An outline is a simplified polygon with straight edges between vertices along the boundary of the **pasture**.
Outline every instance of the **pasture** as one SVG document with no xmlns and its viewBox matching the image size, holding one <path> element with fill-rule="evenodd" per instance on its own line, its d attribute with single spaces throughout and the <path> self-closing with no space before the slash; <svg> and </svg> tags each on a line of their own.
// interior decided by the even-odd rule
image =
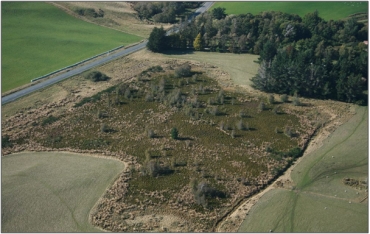
<svg viewBox="0 0 370 234">
<path fill-rule="evenodd" d="M 350 186 L 343 183 L 344 178 L 348 178 L 366 182 L 367 187 L 368 173 L 368 138 L 367 117 L 368 111 L 367 107 L 358 107 L 357 114 L 346 123 L 341 126 L 330 136 L 324 142 L 323 146 L 305 157 L 294 169 L 291 176 L 295 186 L 290 189 L 277 189 L 267 192 L 252 209 L 241 226 L 238 232 L 267 232 L 271 230 L 275 232 L 368 232 L 368 212 L 367 189 Z"/>
<path fill-rule="evenodd" d="M 264 11 L 279 11 L 292 14 L 296 14 L 302 17 L 308 13 L 312 13 L 317 9 L 319 13 L 319 16 L 325 20 L 337 20 L 345 18 L 352 14 L 359 13 L 368 13 L 368 2 L 364 1 L 354 2 L 327 2 L 323 1 L 301 2 L 299 1 L 295 2 L 289 1 L 285 2 L 281 1 L 271 2 L 265 2 L 249 1 L 247 2 L 217 2 L 212 6 L 212 10 L 217 7 L 222 7 L 226 8 L 226 14 L 245 14 L 250 13 L 254 15 L 258 14 Z"/>
<path fill-rule="evenodd" d="M 129 34 L 99 26 L 80 20 L 49 4 L 42 2 L 2 2 L 2 15 L 1 19 L 2 35 L 2 62 L 1 66 L 2 72 L 2 93 L 31 82 L 30 80 L 104 52 L 122 45 L 127 45 L 141 40 L 141 37 Z"/>
<path fill-rule="evenodd" d="M 2 157 L 2 212 L 2 232 L 11 232 L 15 233 L 26 232 L 102 232 L 98 229 L 93 227 L 88 220 L 90 211 L 111 184 L 116 177 L 123 169 L 124 164 L 118 161 L 109 159 L 67 153 L 49 152 L 42 153 L 22 153 Z"/>
</svg>

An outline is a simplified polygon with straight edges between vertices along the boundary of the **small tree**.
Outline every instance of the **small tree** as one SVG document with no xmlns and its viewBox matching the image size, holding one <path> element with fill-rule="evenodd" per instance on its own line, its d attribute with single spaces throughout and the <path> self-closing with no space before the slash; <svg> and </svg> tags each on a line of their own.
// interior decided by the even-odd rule
<svg viewBox="0 0 370 234">
<path fill-rule="evenodd" d="M 194 49 L 197 51 L 199 51 L 203 49 L 203 47 L 202 38 L 200 33 L 199 32 L 193 43 Z"/>
<path fill-rule="evenodd" d="M 242 130 L 246 129 L 245 128 L 244 124 L 242 119 L 238 121 L 236 125 L 237 129 Z"/>
<path fill-rule="evenodd" d="M 103 123 L 101 126 L 101 132 L 109 132 L 109 129 L 107 125 Z"/>
<path fill-rule="evenodd" d="M 162 26 L 161 28 L 154 27 L 149 37 L 148 43 L 147 44 L 147 48 L 152 51 L 155 52 L 160 52 L 166 48 L 165 39 L 165 33 L 166 33 Z"/>
<path fill-rule="evenodd" d="M 280 96 L 280 100 L 284 103 L 288 101 L 288 96 L 285 94 L 284 94 Z"/>
<path fill-rule="evenodd" d="M 177 128 L 173 127 L 171 130 L 171 138 L 174 139 L 178 139 L 178 132 Z"/>
<path fill-rule="evenodd" d="M 184 64 L 175 69 L 175 75 L 177 78 L 184 77 L 189 77 L 191 74 L 191 66 L 187 63 Z"/>
<path fill-rule="evenodd" d="M 153 130 L 151 129 L 147 129 L 147 136 L 150 138 L 154 138 L 155 134 Z"/>
<path fill-rule="evenodd" d="M 275 102 L 274 97 L 271 93 L 268 98 L 269 104 L 274 104 Z"/>
<path fill-rule="evenodd" d="M 212 15 L 214 18 L 219 20 L 224 18 L 226 16 L 225 11 L 226 9 L 225 8 L 217 7 L 218 8 L 214 8 L 212 11 Z"/>
<path fill-rule="evenodd" d="M 265 110 L 265 103 L 262 101 L 259 103 L 258 110 L 261 111 Z"/>
<path fill-rule="evenodd" d="M 290 127 L 289 126 L 285 126 L 284 133 L 286 136 L 291 137 L 292 137 L 293 133 L 292 135 L 292 131 Z"/>
<path fill-rule="evenodd" d="M 293 105 L 296 106 L 300 106 L 301 104 L 300 100 L 299 100 L 298 96 L 295 95 L 293 98 Z"/>
</svg>

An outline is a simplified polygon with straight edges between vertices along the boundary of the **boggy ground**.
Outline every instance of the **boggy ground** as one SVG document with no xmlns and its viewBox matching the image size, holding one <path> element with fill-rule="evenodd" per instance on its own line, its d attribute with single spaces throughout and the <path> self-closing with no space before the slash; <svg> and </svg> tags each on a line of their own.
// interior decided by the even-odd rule
<svg viewBox="0 0 370 234">
<path fill-rule="evenodd" d="M 26 150 L 35 151 L 70 151 L 74 152 L 97 153 L 119 158 L 130 166 L 130 170 L 123 173 L 100 201 L 91 216 L 91 221 L 96 225 L 109 231 L 212 231 L 218 223 L 246 197 L 250 196 L 266 186 L 293 160 L 292 156 L 277 153 L 286 152 L 296 147 L 304 148 L 316 129 L 330 119 L 322 110 L 324 102 L 301 99 L 305 106 L 294 106 L 290 103 L 281 103 L 276 95 L 276 104 L 267 104 L 265 110 L 259 112 L 258 107 L 260 101 L 266 102 L 266 96 L 250 96 L 242 91 L 238 93 L 225 91 L 220 95 L 221 88 L 215 79 L 223 79 L 216 76 L 223 73 L 213 65 L 190 61 L 193 73 L 197 78 L 173 78 L 173 71 L 186 61 L 166 58 L 143 50 L 134 54 L 105 65 L 98 69 L 112 78 L 107 82 L 93 83 L 80 76 L 75 77 L 42 91 L 3 107 L 3 135 L 8 135 L 14 147 L 2 149 L 2 155 Z M 206 183 L 212 188 L 219 192 L 217 196 L 203 198 L 194 196 L 195 180 Z M 166 175 L 151 177 L 148 171 L 148 161 L 157 161 L 160 168 L 168 168 Z M 80 106 L 76 107 L 85 97 L 90 97 L 115 85 L 119 85 L 95 97 L 101 98 L 95 102 L 91 100 Z M 163 72 L 148 72 L 139 79 L 140 73 L 158 65 L 164 68 Z M 170 133 L 172 126 L 179 129 L 179 140 L 171 139 Z M 291 127 L 294 133 L 292 138 L 286 136 L 282 133 L 286 126 Z M 238 130 L 236 124 L 241 118 L 249 130 Z M 209 104 L 209 99 L 216 99 L 223 95 L 224 104 L 216 103 Z M 336 103 L 329 108 L 344 112 L 346 107 Z M 170 97 L 176 96 L 175 90 L 181 90 L 182 95 L 174 103 Z M 164 96 L 159 91 L 162 78 L 164 81 Z M 153 139 L 147 136 L 148 129 L 155 132 Z M 272 110 L 279 104 L 279 114 L 274 114 Z M 212 70 L 207 77 L 203 69 Z M 154 101 L 145 101 L 151 94 Z M 240 118 L 240 109 L 247 115 Z M 213 114 L 216 106 L 219 114 Z M 131 93 L 125 96 L 128 87 Z M 48 92 L 48 98 L 41 98 Z M 224 122 L 224 130 L 219 127 Z"/>
</svg>

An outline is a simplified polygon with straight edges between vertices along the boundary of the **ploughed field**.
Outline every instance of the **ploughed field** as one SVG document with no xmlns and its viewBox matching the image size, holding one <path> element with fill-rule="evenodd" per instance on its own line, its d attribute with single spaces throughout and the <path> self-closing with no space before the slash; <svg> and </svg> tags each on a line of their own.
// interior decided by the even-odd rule
<svg viewBox="0 0 370 234">
<path fill-rule="evenodd" d="M 2 17 L 1 21 L 2 33 L 2 55 L 1 69 L 2 71 L 2 93 L 29 83 L 33 79 L 73 64 L 122 45 L 127 45 L 141 40 L 142 38 L 138 36 L 125 33 L 103 27 L 80 20 L 66 13 L 52 5 L 44 2 L 2 2 Z"/>
<path fill-rule="evenodd" d="M 138 231 L 159 230 L 154 218 L 141 223 L 139 218 L 157 214 L 171 215 L 185 222 L 180 224 L 182 231 L 210 231 L 218 220 L 241 199 L 258 191 L 274 178 L 299 155 L 302 148 L 313 132 L 316 116 L 309 114 L 310 106 L 294 106 L 290 101 L 283 103 L 276 97 L 275 101 L 268 102 L 267 96 L 253 97 L 240 93 L 235 93 L 222 90 L 216 81 L 206 76 L 199 66 L 192 64 L 192 74 L 184 78 L 174 77 L 174 71 L 184 64 L 170 60 L 162 67 L 156 66 L 145 70 L 131 82 L 118 84 L 91 97 L 85 98 L 63 114 L 56 116 L 41 117 L 33 121 L 32 128 L 17 135 L 11 136 L 13 142 L 45 149 L 76 151 L 102 152 L 131 158 L 130 171 L 125 178 L 118 178 L 116 186 L 109 189 L 93 214 L 93 224 L 111 231 Z M 178 228 L 176 222 L 168 223 L 167 230 Z M 178 137 L 173 137 L 172 128 L 178 129 Z M 5 126 L 4 135 L 8 132 Z"/>
<path fill-rule="evenodd" d="M 28 232 L 100 232 L 102 231 L 92 226 L 89 220 L 89 215 L 91 210 L 98 200 L 111 185 L 119 173 L 123 172 L 124 164 L 116 160 L 86 156 L 76 154 L 53 152 L 40 152 L 38 153 L 20 153 L 2 157 L 2 177 L 1 188 L 2 204 L 1 208 L 2 215 L 1 219 L 2 227 L 2 232 L 11 232 L 15 233 Z"/>
<path fill-rule="evenodd" d="M 338 128 L 323 142 L 323 146 L 307 155 L 306 154 L 302 160 L 294 169 L 292 173 L 293 184 L 289 187 L 275 189 L 266 193 L 251 210 L 238 231 L 243 232 L 267 232 L 271 230 L 275 232 L 345 232 L 349 233 L 358 232 L 368 232 L 368 116 L 368 107 L 357 107 L 356 114 L 349 121 Z M 261 219 L 265 220 L 259 223 Z"/>
<path fill-rule="evenodd" d="M 266 11 L 279 11 L 292 14 L 296 14 L 302 17 L 308 13 L 313 13 L 316 9 L 318 12 L 320 17 L 327 21 L 332 20 L 337 20 L 346 18 L 352 16 L 358 17 L 361 15 L 361 20 L 367 20 L 368 6 L 368 2 L 364 1 L 353 2 L 341 1 L 334 2 L 324 1 L 308 1 L 304 2 L 296 1 L 294 2 L 290 1 L 282 2 L 284 1 L 269 2 L 265 2 L 249 1 L 247 2 L 217 2 L 212 6 L 211 10 L 217 7 L 222 7 L 226 9 L 225 12 L 228 14 L 245 14 L 250 13 L 254 15 Z"/>
</svg>

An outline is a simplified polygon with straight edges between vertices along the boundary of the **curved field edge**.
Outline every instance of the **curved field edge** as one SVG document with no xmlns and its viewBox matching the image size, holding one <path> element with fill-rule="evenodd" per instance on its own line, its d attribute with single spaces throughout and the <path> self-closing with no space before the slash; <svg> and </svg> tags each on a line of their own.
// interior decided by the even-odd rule
<svg viewBox="0 0 370 234">
<path fill-rule="evenodd" d="M 140 41 L 142 37 L 121 32 L 77 19 L 54 6 L 43 2 L 2 2 L 2 67 L 2 92 L 8 91 L 28 83 L 33 79 L 99 54 L 122 45 L 126 45 Z"/>
<path fill-rule="evenodd" d="M 117 160 L 83 155 L 79 154 L 56 152 L 40 152 L 38 153 L 18 153 L 2 157 L 2 232 L 101 232 L 101 230 L 94 227 L 89 223 L 89 216 L 91 210 L 106 190 L 123 170 L 124 164 Z"/>
<path fill-rule="evenodd" d="M 346 18 L 353 14 L 360 13 L 368 13 L 368 2 L 364 1 L 360 2 L 331 2 L 327 1 L 317 2 L 286 2 L 279 1 L 275 2 L 217 2 L 212 6 L 211 10 L 217 7 L 222 7 L 226 8 L 226 14 L 243 14 L 252 13 L 253 15 L 258 14 L 265 11 L 279 11 L 287 13 L 296 14 L 302 17 L 308 13 L 311 13 L 318 9 L 319 16 L 325 20 L 337 20 Z M 335 8 L 335 11 L 332 10 Z"/>
<path fill-rule="evenodd" d="M 331 135 L 325 141 L 323 146 L 317 150 L 305 156 L 302 160 L 294 169 L 291 176 L 296 187 L 289 189 L 275 189 L 266 193 L 251 210 L 239 229 L 238 232 L 266 232 L 270 231 L 279 232 L 368 232 L 368 212 L 367 195 L 367 190 L 355 188 L 343 184 L 343 178 L 351 178 L 361 180 L 366 180 L 368 175 L 367 115 L 368 111 L 367 107 L 357 107 L 357 114 L 346 123 L 341 126 Z"/>
</svg>

